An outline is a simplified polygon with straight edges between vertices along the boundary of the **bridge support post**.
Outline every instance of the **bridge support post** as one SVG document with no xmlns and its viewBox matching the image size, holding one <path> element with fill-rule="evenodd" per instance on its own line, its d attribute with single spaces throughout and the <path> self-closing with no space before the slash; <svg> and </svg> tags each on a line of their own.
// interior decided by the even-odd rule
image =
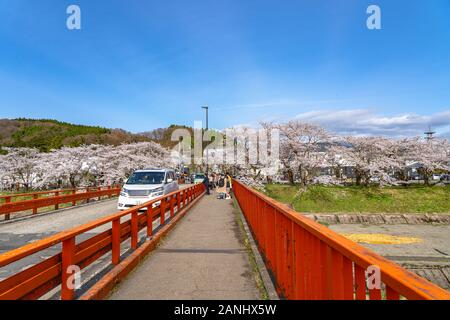
<svg viewBox="0 0 450 320">
<path fill-rule="evenodd" d="M 138 212 L 136 211 L 134 211 L 131 216 L 131 247 L 134 251 L 137 247 L 138 243 Z"/>
<path fill-rule="evenodd" d="M 170 198 L 170 214 L 171 220 L 174 216 L 174 202 L 175 198 L 176 197 L 172 196 Z"/>
<path fill-rule="evenodd" d="M 61 290 L 61 300 L 74 300 L 74 280 L 72 273 L 72 267 L 74 263 L 75 249 L 75 238 L 73 237 L 66 240 L 62 242 L 62 267 L 61 271 L 62 275 Z"/>
<path fill-rule="evenodd" d="M 364 268 L 356 264 L 355 265 L 355 279 L 356 299 L 359 300 L 366 300 L 366 289 L 365 272 Z"/>
<path fill-rule="evenodd" d="M 115 220 L 112 223 L 112 262 L 115 266 L 116 265 L 120 262 L 120 218 Z"/>
<path fill-rule="evenodd" d="M 166 204 L 166 198 L 164 198 L 161 200 L 160 207 L 160 223 L 162 226 L 165 222 L 165 218 Z"/>
<path fill-rule="evenodd" d="M 151 205 L 147 207 L 147 237 L 152 237 L 153 233 L 153 206 Z"/>
</svg>

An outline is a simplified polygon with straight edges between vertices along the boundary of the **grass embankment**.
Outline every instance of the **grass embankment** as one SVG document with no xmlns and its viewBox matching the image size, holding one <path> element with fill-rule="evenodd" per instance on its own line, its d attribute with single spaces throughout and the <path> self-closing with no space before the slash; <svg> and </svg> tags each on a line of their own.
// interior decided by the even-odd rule
<svg viewBox="0 0 450 320">
<path fill-rule="evenodd" d="M 299 186 L 269 184 L 266 187 L 266 194 L 271 197 L 283 203 L 292 204 L 295 210 L 300 212 L 323 213 L 450 213 L 450 186 L 442 187 L 413 186 L 403 187 L 366 187 L 352 186 L 348 187 L 332 186 L 310 186 L 306 192 L 298 199 L 292 202 Z"/>
</svg>

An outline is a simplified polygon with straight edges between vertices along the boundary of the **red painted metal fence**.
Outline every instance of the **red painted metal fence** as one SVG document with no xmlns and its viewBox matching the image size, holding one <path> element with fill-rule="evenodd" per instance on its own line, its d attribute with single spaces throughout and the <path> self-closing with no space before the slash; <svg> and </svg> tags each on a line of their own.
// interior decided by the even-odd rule
<svg viewBox="0 0 450 320">
<path fill-rule="evenodd" d="M 233 181 L 233 191 L 258 244 L 259 249 L 265 260 L 266 265 L 274 277 L 278 293 L 288 299 L 313 299 L 378 300 L 382 299 L 397 300 L 402 298 L 411 299 L 450 299 L 450 293 L 409 271 L 323 226 L 280 203 L 248 187 L 237 181 Z M 372 278 L 375 274 L 365 272 L 369 266 L 375 266 L 374 270 L 379 270 L 381 275 L 381 286 L 376 286 L 376 281 L 372 282 Z M 370 275 L 369 284 L 366 278 Z"/>
<path fill-rule="evenodd" d="M 39 208 L 54 206 L 54 210 L 58 210 L 60 204 L 69 203 L 73 206 L 77 205 L 77 201 L 86 200 L 88 203 L 90 199 L 115 196 L 119 194 L 121 189 L 117 187 L 106 186 L 108 187 L 94 187 L 78 189 L 72 189 L 56 190 L 19 194 L 13 194 L 4 196 L 0 196 L 0 216 L 5 214 L 5 220 L 9 220 L 11 214 L 28 210 L 32 210 L 32 214 L 37 214 Z"/>
<path fill-rule="evenodd" d="M 61 291 L 61 298 L 66 300 L 75 298 L 75 290 L 71 288 L 69 278 L 73 275 L 70 267 L 76 265 L 82 270 L 106 254 L 111 252 L 111 261 L 114 266 L 121 262 L 121 244 L 130 238 L 130 250 L 135 250 L 143 243 L 139 243 L 139 231 L 145 228 L 147 237 L 153 236 L 153 221 L 159 219 L 162 226 L 165 222 L 165 213 L 169 211 L 172 218 L 175 216 L 175 208 L 177 214 L 204 193 L 204 184 L 198 184 L 170 194 L 159 197 L 141 205 L 129 209 L 94 221 L 75 228 L 35 242 L 5 253 L 0 254 L 0 268 L 22 260 L 44 250 L 57 245 L 63 245 L 59 253 L 9 277 L 0 282 L 0 300 L 11 299 L 37 299 L 60 285 Z M 110 226 L 107 230 L 99 233 L 83 241 L 77 243 L 76 238 L 82 235 L 86 236 L 95 229 L 102 226 Z M 152 204 L 160 201 L 159 207 Z M 120 220 L 125 218 L 129 218 L 122 222 Z M 143 208 L 145 212 L 140 212 Z"/>
</svg>

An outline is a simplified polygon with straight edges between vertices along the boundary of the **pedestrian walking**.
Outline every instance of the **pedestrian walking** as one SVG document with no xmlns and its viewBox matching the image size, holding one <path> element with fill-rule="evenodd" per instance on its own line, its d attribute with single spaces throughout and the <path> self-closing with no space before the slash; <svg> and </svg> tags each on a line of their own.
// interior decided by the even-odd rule
<svg viewBox="0 0 450 320">
<path fill-rule="evenodd" d="M 227 173 L 226 176 L 226 198 L 229 199 L 231 198 L 232 180 L 232 179 L 229 173 Z"/>
<path fill-rule="evenodd" d="M 204 179 L 203 182 L 204 185 L 206 190 L 206 194 L 209 195 L 210 195 L 209 180 L 208 175 L 206 174 Z"/>
<path fill-rule="evenodd" d="M 219 179 L 218 181 L 218 185 L 217 190 L 219 200 L 220 199 L 225 199 L 226 197 L 227 192 L 226 189 L 226 177 L 222 174 Z"/>
</svg>

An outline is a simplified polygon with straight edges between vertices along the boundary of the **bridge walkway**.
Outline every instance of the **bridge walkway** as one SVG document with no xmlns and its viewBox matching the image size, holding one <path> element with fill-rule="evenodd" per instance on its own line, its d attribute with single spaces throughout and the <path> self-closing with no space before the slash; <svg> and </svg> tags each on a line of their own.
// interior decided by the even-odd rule
<svg viewBox="0 0 450 320">
<path fill-rule="evenodd" d="M 115 288 L 109 298 L 116 299 L 260 299 L 260 295 L 250 263 L 247 251 L 242 241 L 243 235 L 237 222 L 232 200 L 220 200 L 216 198 L 215 194 L 205 195 L 175 227 L 153 253 Z"/>
</svg>

